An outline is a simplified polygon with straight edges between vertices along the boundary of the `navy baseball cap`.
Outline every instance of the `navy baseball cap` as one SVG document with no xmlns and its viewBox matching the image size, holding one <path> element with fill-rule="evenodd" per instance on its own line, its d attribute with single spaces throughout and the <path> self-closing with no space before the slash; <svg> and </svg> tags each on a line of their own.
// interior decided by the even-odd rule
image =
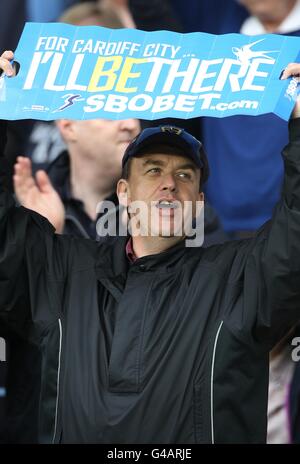
<svg viewBox="0 0 300 464">
<path fill-rule="evenodd" d="M 201 142 L 184 129 L 171 125 L 165 125 L 161 126 L 151 127 L 142 130 L 138 136 L 134 138 L 125 151 L 122 161 L 122 167 L 124 167 L 130 158 L 135 157 L 142 156 L 148 147 L 158 145 L 165 145 L 178 148 L 183 152 L 185 156 L 191 159 L 202 172 L 201 179 L 201 184 L 207 180 L 209 173 L 208 161 Z"/>
</svg>

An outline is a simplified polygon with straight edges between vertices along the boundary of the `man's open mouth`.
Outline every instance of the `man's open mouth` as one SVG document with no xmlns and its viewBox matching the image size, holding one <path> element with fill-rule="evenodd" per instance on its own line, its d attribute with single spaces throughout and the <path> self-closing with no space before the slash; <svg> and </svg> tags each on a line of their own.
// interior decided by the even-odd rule
<svg viewBox="0 0 300 464">
<path fill-rule="evenodd" d="M 177 201 L 169 200 L 160 200 L 156 205 L 157 208 L 166 209 L 174 209 L 178 208 L 178 203 Z"/>
</svg>

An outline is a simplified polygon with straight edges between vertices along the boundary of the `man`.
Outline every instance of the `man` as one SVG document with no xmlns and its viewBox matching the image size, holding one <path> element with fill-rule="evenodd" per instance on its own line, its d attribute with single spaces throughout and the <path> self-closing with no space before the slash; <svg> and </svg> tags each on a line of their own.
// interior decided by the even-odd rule
<svg viewBox="0 0 300 464">
<path fill-rule="evenodd" d="M 206 177 L 206 160 L 201 144 L 186 132 L 170 127 L 151 129 L 141 133 L 128 147 L 123 158 L 123 176 L 117 187 L 118 196 L 134 219 L 133 202 L 139 200 L 156 209 L 159 218 L 152 232 L 157 236 L 143 235 L 117 238 L 109 245 L 58 235 L 44 218 L 25 208 L 17 208 L 1 181 L 0 240 L 0 305 L 2 316 L 11 326 L 33 338 L 42 346 L 43 366 L 40 411 L 41 442 L 86 443 L 256 443 L 265 441 L 268 380 L 268 351 L 299 317 L 300 207 L 299 175 L 300 137 L 300 105 L 298 101 L 290 125 L 290 143 L 284 151 L 286 177 L 282 198 L 271 221 L 252 239 L 204 248 L 185 248 L 185 235 L 176 236 L 181 219 L 176 218 L 175 209 L 186 202 L 192 203 L 194 211 L 203 198 L 201 181 Z M 0 66 L 7 74 L 11 69 L 12 53 L 6 51 L 0 60 Z M 282 78 L 300 74 L 300 64 L 289 64 Z M 142 232 L 148 229 L 146 216 L 139 215 L 139 225 Z M 0 167 L 6 172 L 3 158 Z"/>
<path fill-rule="evenodd" d="M 78 121 L 63 119 L 56 122 L 59 132 L 67 147 L 48 168 L 48 174 L 39 170 L 34 180 L 31 173 L 31 164 L 29 159 L 20 157 L 18 161 L 18 181 L 14 182 L 16 196 L 21 204 L 45 216 L 54 226 L 57 232 L 75 236 L 96 239 L 102 239 L 97 234 L 96 224 L 99 217 L 97 211 L 99 204 L 106 200 L 110 200 L 118 206 L 118 200 L 115 191 L 117 181 L 121 174 L 121 161 L 123 153 L 130 140 L 140 131 L 139 121 L 135 119 L 112 121 L 99 119 L 95 120 Z M 4 422 L 4 442 L 35 442 L 36 431 L 37 402 L 35 398 L 39 396 L 39 373 L 38 364 L 39 354 L 35 348 L 6 330 L 4 335 L 12 347 L 7 364 L 8 368 L 7 408 L 8 414 Z M 111 28 L 120 28 L 125 26 L 117 16 L 113 2 L 108 1 L 107 5 L 88 2 L 71 7 L 60 17 L 59 21 L 79 25 L 97 24 Z M 214 211 L 207 206 L 205 215 L 207 236 L 206 244 L 227 240 L 221 229 Z M 38 139 L 38 132 L 41 136 L 39 147 L 33 157 L 41 159 L 49 159 L 49 141 L 44 129 L 49 135 L 52 123 L 40 122 L 35 126 L 43 130 L 34 131 L 34 137 Z M 36 395 L 31 394 L 31 401 L 35 414 L 30 416 L 30 410 L 27 392 L 36 386 Z M 36 375 L 31 368 L 33 382 L 29 381 L 28 369 L 23 373 L 27 365 L 35 365 Z M 20 419 L 22 409 L 26 411 L 27 422 L 24 428 Z M 37 201 L 33 195 L 37 188 L 41 192 Z M 28 381 L 24 387 L 24 378 Z M 34 433 L 30 434 L 30 429 L 34 429 Z M 131 25 L 126 23 L 127 28 Z"/>
</svg>

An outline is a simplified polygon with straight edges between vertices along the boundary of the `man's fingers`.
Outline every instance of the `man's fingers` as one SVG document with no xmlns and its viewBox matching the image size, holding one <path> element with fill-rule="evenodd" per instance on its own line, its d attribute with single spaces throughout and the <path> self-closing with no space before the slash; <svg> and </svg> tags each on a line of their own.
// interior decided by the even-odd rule
<svg viewBox="0 0 300 464">
<path fill-rule="evenodd" d="M 30 159 L 28 158 L 19 156 L 18 158 L 17 156 L 17 161 L 15 165 L 15 168 L 19 170 L 23 176 L 29 177 L 31 176 L 32 178 L 32 164 Z"/>
<path fill-rule="evenodd" d="M 44 193 L 47 193 L 53 190 L 53 187 L 49 178 L 47 174 L 44 170 L 40 170 L 36 172 L 36 180 L 39 190 Z"/>
<path fill-rule="evenodd" d="M 15 192 L 20 202 L 24 201 L 23 196 L 28 194 L 31 189 L 35 187 L 35 183 L 34 179 L 32 175 L 31 165 L 31 161 L 27 158 L 23 157 L 18 157 L 15 165 L 14 166 L 14 175 L 13 177 Z"/>
<path fill-rule="evenodd" d="M 0 60 L 0 69 L 4 71 L 7 76 L 13 76 L 16 74 L 14 69 L 11 63 L 14 57 L 14 53 L 11 51 L 6 51 L 1 55 Z"/>
<path fill-rule="evenodd" d="M 31 163 L 30 159 L 23 157 L 18 157 L 14 167 L 15 171 L 15 174 L 17 174 L 25 185 L 26 183 L 26 186 L 30 186 L 34 183 L 34 179 L 32 174 L 32 170 Z"/>
<path fill-rule="evenodd" d="M 290 63 L 285 69 L 282 74 L 281 79 L 287 79 L 288 77 L 295 76 L 299 76 L 300 74 L 300 63 Z"/>
<path fill-rule="evenodd" d="M 14 54 L 13 51 L 9 50 L 7 50 L 3 52 L 1 56 L 1 58 L 7 59 L 8 60 L 12 60 L 14 58 Z"/>
<path fill-rule="evenodd" d="M 14 191 L 20 203 L 26 206 L 29 197 L 37 188 L 33 179 L 29 181 L 24 182 L 24 178 L 20 175 L 16 173 L 13 176 Z"/>
<path fill-rule="evenodd" d="M 50 192 L 53 188 L 51 182 L 48 176 L 45 171 L 41 170 L 37 171 L 35 178 L 33 177 L 31 160 L 29 158 L 18 156 L 14 168 L 15 172 L 14 179 L 14 183 L 15 189 L 17 196 L 22 196 L 27 194 L 30 189 L 37 188 L 42 192 Z"/>
</svg>

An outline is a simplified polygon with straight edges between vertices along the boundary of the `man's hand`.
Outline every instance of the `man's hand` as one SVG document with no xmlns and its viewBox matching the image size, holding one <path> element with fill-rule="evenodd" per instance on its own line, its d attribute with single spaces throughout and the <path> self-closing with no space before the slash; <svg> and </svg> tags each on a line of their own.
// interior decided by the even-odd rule
<svg viewBox="0 0 300 464">
<path fill-rule="evenodd" d="M 14 68 L 11 63 L 14 57 L 14 53 L 11 51 L 6 51 L 1 55 L 0 60 L 0 70 L 4 71 L 4 72 L 7 76 L 11 77 L 15 76 L 16 73 Z"/>
<path fill-rule="evenodd" d="M 35 211 L 48 219 L 51 224 L 55 227 L 57 233 L 62 233 L 64 224 L 65 214 L 64 206 L 59 196 L 53 187 L 48 176 L 45 171 L 40 170 L 36 173 L 35 180 L 32 174 L 32 168 L 30 159 L 19 156 L 15 165 L 15 173 L 13 177 L 14 187 L 17 198 L 21 205 Z"/>
<path fill-rule="evenodd" d="M 294 76 L 298 81 L 298 86 L 300 82 L 300 63 L 290 63 L 286 68 L 283 73 L 281 77 L 281 79 L 286 79 L 292 76 Z M 298 96 L 291 118 L 299 118 L 300 116 L 300 96 L 298 93 Z"/>
</svg>

